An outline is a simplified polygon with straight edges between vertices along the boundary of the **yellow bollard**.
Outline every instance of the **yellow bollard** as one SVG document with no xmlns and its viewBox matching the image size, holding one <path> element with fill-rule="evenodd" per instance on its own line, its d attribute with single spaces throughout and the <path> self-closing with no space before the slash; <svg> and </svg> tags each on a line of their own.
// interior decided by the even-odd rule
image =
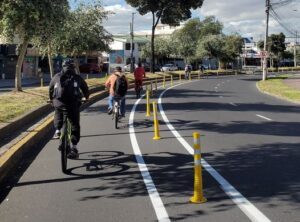
<svg viewBox="0 0 300 222">
<path fill-rule="evenodd" d="M 150 100 L 149 91 L 147 88 L 146 93 L 146 117 L 150 117 L 151 113 L 150 112 Z"/>
<path fill-rule="evenodd" d="M 163 88 L 166 88 L 166 79 L 164 74 L 163 83 Z"/>
<path fill-rule="evenodd" d="M 43 87 L 43 78 L 41 78 L 41 87 Z"/>
<path fill-rule="evenodd" d="M 157 106 L 156 102 L 153 102 L 153 112 L 154 128 L 154 135 L 153 140 L 159 140 L 160 138 L 159 124 L 157 116 Z"/>
<path fill-rule="evenodd" d="M 171 75 L 171 86 L 173 86 L 173 75 Z"/>
<path fill-rule="evenodd" d="M 195 163 L 194 170 L 194 193 L 193 197 L 190 198 L 190 202 L 193 203 L 203 203 L 207 201 L 207 200 L 203 195 L 202 173 L 201 160 L 201 153 L 200 138 L 200 134 L 196 132 L 193 133 L 194 143 L 194 165 Z"/>
<path fill-rule="evenodd" d="M 154 82 L 150 81 L 150 87 L 151 97 L 153 97 L 153 83 Z"/>
<path fill-rule="evenodd" d="M 189 81 L 193 80 L 192 79 L 191 72 L 189 72 Z"/>
<path fill-rule="evenodd" d="M 182 77 L 180 72 L 179 76 L 179 80 L 181 83 L 181 79 Z"/>
</svg>

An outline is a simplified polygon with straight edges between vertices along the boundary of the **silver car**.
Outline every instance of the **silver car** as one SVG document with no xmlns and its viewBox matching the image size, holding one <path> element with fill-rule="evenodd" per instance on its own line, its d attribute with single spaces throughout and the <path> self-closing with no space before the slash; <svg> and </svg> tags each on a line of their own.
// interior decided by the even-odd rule
<svg viewBox="0 0 300 222">
<path fill-rule="evenodd" d="M 162 66 L 161 70 L 162 72 L 169 71 L 174 71 L 178 70 L 178 67 L 173 64 L 166 64 Z"/>
</svg>

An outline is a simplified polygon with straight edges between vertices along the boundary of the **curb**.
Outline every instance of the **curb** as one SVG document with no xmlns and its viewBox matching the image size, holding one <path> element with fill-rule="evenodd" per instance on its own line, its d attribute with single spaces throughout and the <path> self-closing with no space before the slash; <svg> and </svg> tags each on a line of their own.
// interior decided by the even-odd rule
<svg viewBox="0 0 300 222">
<path fill-rule="evenodd" d="M 292 103 L 296 105 L 300 105 L 300 102 L 296 102 L 286 98 L 273 94 L 270 93 L 259 88 L 258 83 L 257 81 L 256 85 L 256 89 L 257 87 L 258 91 L 269 96 L 279 99 L 283 101 Z"/>
<path fill-rule="evenodd" d="M 17 129 L 19 129 L 35 121 L 37 116 L 45 116 L 45 114 L 49 114 L 52 109 L 51 105 L 49 104 L 45 104 L 47 105 L 43 105 L 23 115 L 12 120 L 7 123 L 5 123 L 3 127 L 0 128 L 0 139 L 4 139 L 6 137 L 10 135 Z"/>
<path fill-rule="evenodd" d="M 0 158 L 0 184 L 4 181 L 11 171 L 15 170 L 19 162 L 25 154 L 36 147 L 42 139 L 48 135 L 54 130 L 53 123 L 54 117 L 52 113 L 51 113 L 38 123 L 38 126 L 27 135 L 15 144 L 3 154 Z M 93 94 L 89 101 L 81 106 L 81 110 L 86 108 L 99 100 L 103 99 L 103 98 L 107 97 L 108 93 L 107 91 L 100 91 L 100 92 Z M 51 105 L 47 105 L 47 108 L 52 108 Z M 43 109 L 38 109 L 39 113 Z"/>
</svg>

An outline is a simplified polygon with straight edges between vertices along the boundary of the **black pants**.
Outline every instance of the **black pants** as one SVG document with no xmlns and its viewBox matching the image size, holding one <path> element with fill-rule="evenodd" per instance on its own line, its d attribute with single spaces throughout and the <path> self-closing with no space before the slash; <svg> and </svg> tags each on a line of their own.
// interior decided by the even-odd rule
<svg viewBox="0 0 300 222">
<path fill-rule="evenodd" d="M 77 145 L 80 139 L 80 105 L 75 105 L 73 106 L 68 106 L 66 107 L 67 111 L 67 115 L 70 121 L 72 127 L 71 134 L 71 141 L 73 145 Z M 62 108 L 64 107 L 55 107 L 54 125 L 56 129 L 60 130 L 62 128 L 63 122 L 63 112 Z"/>
</svg>

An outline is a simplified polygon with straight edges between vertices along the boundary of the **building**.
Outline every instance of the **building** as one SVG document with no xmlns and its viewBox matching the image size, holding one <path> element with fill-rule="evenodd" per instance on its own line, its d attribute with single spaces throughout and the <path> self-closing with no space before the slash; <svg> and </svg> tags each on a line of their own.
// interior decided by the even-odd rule
<svg viewBox="0 0 300 222">
<path fill-rule="evenodd" d="M 110 44 L 111 51 L 109 54 L 103 53 L 103 57 L 104 59 L 103 63 L 108 62 L 109 62 L 109 72 L 113 72 L 112 71 L 116 66 L 120 66 L 123 67 L 131 63 L 131 36 L 127 35 L 115 35 L 113 38 L 114 41 Z M 145 44 L 151 40 L 147 37 L 143 36 L 134 36 L 133 45 L 133 61 L 135 64 L 139 62 L 142 62 L 141 57 L 141 46 L 145 45 Z"/>
<path fill-rule="evenodd" d="M 241 54 L 242 62 L 242 66 L 245 67 L 260 67 L 262 63 L 262 56 L 261 51 L 258 47 L 256 41 L 255 43 L 252 37 L 243 37 L 244 44 L 243 49 L 243 53 Z"/>
</svg>

